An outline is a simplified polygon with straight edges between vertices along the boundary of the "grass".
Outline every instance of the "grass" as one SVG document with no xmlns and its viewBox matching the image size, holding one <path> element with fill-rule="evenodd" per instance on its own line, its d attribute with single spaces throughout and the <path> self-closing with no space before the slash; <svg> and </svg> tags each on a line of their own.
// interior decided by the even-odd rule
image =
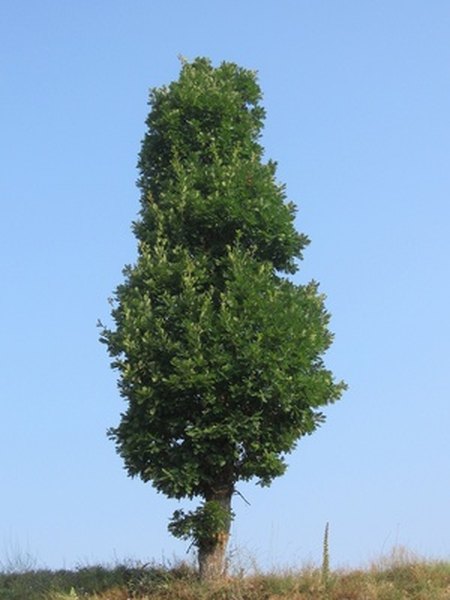
<svg viewBox="0 0 450 600">
<path fill-rule="evenodd" d="M 450 562 L 427 561 L 398 550 L 388 558 L 384 558 L 366 569 L 333 571 L 326 565 L 325 576 L 323 567 L 311 567 L 283 572 L 243 574 L 229 577 L 219 582 L 206 584 L 199 581 L 193 568 L 183 563 L 173 566 L 133 566 L 127 565 L 83 567 L 72 571 L 65 570 L 55 571 L 33 569 L 28 571 L 0 573 L 0 600 L 332 600 L 450 600 Z"/>
</svg>

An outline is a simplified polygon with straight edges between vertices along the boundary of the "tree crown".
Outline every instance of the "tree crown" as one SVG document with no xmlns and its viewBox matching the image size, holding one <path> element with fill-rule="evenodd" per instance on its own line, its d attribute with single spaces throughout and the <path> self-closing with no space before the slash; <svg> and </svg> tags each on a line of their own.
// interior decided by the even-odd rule
<svg viewBox="0 0 450 600">
<path fill-rule="evenodd" d="M 301 436 L 312 433 L 324 418 L 319 408 L 339 398 L 345 386 L 334 381 L 332 373 L 325 368 L 321 357 L 333 340 L 328 328 L 329 317 L 316 283 L 296 285 L 281 273 L 293 273 L 308 239 L 294 230 L 294 206 L 286 201 L 284 187 L 275 181 L 276 163 L 263 161 L 263 149 L 259 142 L 265 114 L 255 73 L 226 62 L 214 68 L 206 58 L 183 64 L 179 80 L 151 92 L 148 126 L 139 158 L 141 210 L 133 229 L 140 245 L 137 263 L 124 269 L 125 282 L 117 288 L 113 313 L 115 329 L 103 329 L 102 337 L 120 374 L 119 388 L 128 405 L 119 425 L 109 431 L 130 475 L 149 481 L 160 491 L 174 498 L 201 496 L 208 501 L 223 489 L 234 489 L 236 482 L 256 477 L 264 486 L 285 471 L 284 458 Z"/>
</svg>

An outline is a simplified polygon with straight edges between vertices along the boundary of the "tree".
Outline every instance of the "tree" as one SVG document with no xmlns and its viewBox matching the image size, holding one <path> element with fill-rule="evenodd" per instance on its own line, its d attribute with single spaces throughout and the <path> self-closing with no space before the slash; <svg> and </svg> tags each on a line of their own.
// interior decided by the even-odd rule
<svg viewBox="0 0 450 600">
<path fill-rule="evenodd" d="M 192 512 L 176 511 L 168 529 L 179 538 L 191 538 L 198 551 L 201 577 L 212 578 L 221 575 L 232 516 L 231 502 L 238 482 L 256 478 L 261 485 L 268 485 L 286 470 L 285 455 L 293 450 L 299 438 L 314 431 L 324 418 L 318 408 L 338 399 L 344 388 L 324 366 L 322 356 L 332 342 L 324 300 L 315 282 L 297 286 L 286 276 L 295 273 L 308 239 L 294 229 L 295 205 L 286 202 L 285 189 L 275 179 L 276 163 L 263 161 L 263 149 L 259 142 L 265 114 L 255 73 L 225 62 L 215 69 L 207 58 L 183 63 L 178 81 L 150 92 L 150 113 L 139 159 L 141 202 L 139 217 L 133 226 L 138 243 L 137 263 L 124 269 L 124 281 L 115 292 L 112 315 L 116 328 L 103 327 L 101 336 L 119 373 L 119 391 L 128 404 L 119 425 L 109 431 L 130 476 L 138 476 L 172 499 L 200 498 L 200 508 Z"/>
</svg>

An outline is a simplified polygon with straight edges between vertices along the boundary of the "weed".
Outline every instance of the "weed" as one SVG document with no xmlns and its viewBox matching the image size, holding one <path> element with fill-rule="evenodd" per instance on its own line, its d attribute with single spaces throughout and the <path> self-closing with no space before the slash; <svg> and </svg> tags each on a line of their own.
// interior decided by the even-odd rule
<svg viewBox="0 0 450 600">
<path fill-rule="evenodd" d="M 326 591 L 329 589 L 330 581 L 330 570 L 329 547 L 329 523 L 327 522 L 325 527 L 323 541 L 322 564 L 321 571 L 322 583 Z"/>
</svg>

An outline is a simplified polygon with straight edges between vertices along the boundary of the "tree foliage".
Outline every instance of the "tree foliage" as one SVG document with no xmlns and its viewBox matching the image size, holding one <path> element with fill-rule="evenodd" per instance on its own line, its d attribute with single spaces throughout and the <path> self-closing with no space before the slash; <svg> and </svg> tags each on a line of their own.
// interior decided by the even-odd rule
<svg viewBox="0 0 450 600">
<path fill-rule="evenodd" d="M 115 328 L 103 328 L 102 335 L 119 375 L 119 388 L 128 405 L 118 426 L 109 430 L 129 474 L 150 482 L 170 498 L 204 498 L 204 511 L 176 515 L 170 529 L 180 537 L 210 521 L 220 523 L 216 508 L 206 505 L 216 499 L 218 489 L 233 492 L 236 482 L 255 478 L 265 486 L 286 470 L 285 455 L 292 451 L 300 437 L 312 433 L 324 418 L 319 408 L 339 398 L 344 388 L 324 366 L 322 356 L 333 340 L 328 328 L 329 317 L 316 282 L 298 286 L 287 276 L 295 273 L 308 239 L 294 229 L 295 206 L 287 202 L 284 186 L 277 183 L 275 162 L 264 162 L 260 138 L 265 114 L 255 73 L 225 62 L 215 69 L 207 59 L 197 59 L 191 63 L 183 62 L 179 80 L 151 92 L 148 125 L 139 159 L 141 208 L 133 229 L 138 241 L 137 263 L 124 269 L 124 282 L 116 289 L 112 314 Z"/>
</svg>

